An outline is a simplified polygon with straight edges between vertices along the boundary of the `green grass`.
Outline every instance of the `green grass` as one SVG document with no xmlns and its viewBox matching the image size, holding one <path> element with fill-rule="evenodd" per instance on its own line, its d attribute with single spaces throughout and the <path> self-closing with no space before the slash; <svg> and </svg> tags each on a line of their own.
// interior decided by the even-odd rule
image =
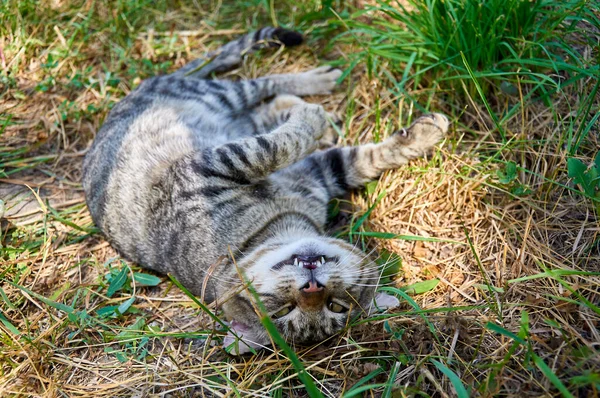
<svg viewBox="0 0 600 398">
<path fill-rule="evenodd" d="M 391 70 L 402 76 L 402 80 L 394 82 L 395 89 L 405 95 L 404 88 L 409 83 L 419 85 L 423 78 L 425 83 L 441 90 L 454 89 L 461 91 L 461 85 L 466 85 L 468 95 L 476 95 L 476 85 L 481 84 L 484 95 L 494 88 L 509 96 L 519 96 L 519 84 L 526 84 L 530 88 L 526 93 L 527 97 L 547 96 L 584 77 L 598 75 L 598 65 L 592 64 L 571 48 L 572 43 L 566 41 L 569 36 L 580 34 L 585 41 L 587 25 L 579 25 L 583 21 L 598 26 L 598 4 L 580 0 L 560 2 L 537 0 L 493 0 L 484 2 L 473 0 L 409 0 L 407 7 L 400 2 L 378 1 L 375 5 L 356 12 L 350 19 L 338 21 L 346 30 L 337 39 L 344 41 L 357 41 L 362 49 L 351 56 L 350 65 L 366 63 L 368 71 L 375 75 L 379 75 L 381 65 L 388 64 Z M 567 75 L 560 80 L 547 74 Z M 364 15 L 370 16 L 364 21 Z"/>
<path fill-rule="evenodd" d="M 282 396 L 509 396 L 525 391 L 546 396 L 597 396 L 600 389 L 598 330 L 600 320 L 597 153 L 598 141 L 598 4 L 591 1 L 409 0 L 408 4 L 378 1 L 360 10 L 343 1 L 272 2 L 267 0 L 178 2 L 122 1 L 45 3 L 11 0 L 0 4 L 0 110 L 0 189 L 22 187 L 23 201 L 16 201 L 17 193 L 2 197 L 8 214 L 30 199 L 34 218 L 16 217 L 1 221 L 0 244 L 0 395 L 124 396 L 170 393 L 174 395 Z M 169 71 L 244 30 L 273 24 L 300 29 L 308 35 L 308 47 L 279 54 L 288 67 L 328 62 L 345 68 L 343 90 L 330 101 L 345 114 L 345 144 L 378 142 L 423 111 L 443 111 L 454 125 L 442 151 L 373 183 L 353 197 L 350 222 L 339 234 L 369 251 L 378 247 L 386 291 L 403 300 L 400 309 L 349 320 L 343 332 L 314 347 L 289 347 L 264 318 L 278 349 L 243 358 L 229 357 L 219 346 L 226 327 L 218 310 L 198 301 L 174 280 L 149 273 L 120 258 L 99 235 L 86 210 L 79 181 L 82 154 L 110 109 L 144 78 Z M 271 73 L 261 54 L 247 59 L 239 74 Z"/>
</svg>

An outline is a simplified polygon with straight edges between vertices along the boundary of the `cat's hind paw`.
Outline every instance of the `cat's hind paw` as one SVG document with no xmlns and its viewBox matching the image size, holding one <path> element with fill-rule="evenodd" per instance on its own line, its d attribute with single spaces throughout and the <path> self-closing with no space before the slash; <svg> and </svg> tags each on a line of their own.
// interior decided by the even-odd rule
<svg viewBox="0 0 600 398">
<path fill-rule="evenodd" d="M 301 73 L 301 83 L 302 85 L 301 90 L 303 91 L 302 95 L 309 95 L 330 94 L 337 84 L 337 80 L 342 76 L 342 71 L 330 66 L 322 66 L 306 72 Z"/>
</svg>

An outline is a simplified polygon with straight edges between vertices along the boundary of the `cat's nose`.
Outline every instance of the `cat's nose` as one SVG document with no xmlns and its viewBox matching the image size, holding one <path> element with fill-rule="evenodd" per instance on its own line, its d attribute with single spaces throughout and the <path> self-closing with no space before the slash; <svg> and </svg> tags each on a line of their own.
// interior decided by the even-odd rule
<svg viewBox="0 0 600 398">
<path fill-rule="evenodd" d="M 313 279 L 302 286 L 301 291 L 305 293 L 314 293 L 322 291 L 325 287 L 317 281 Z"/>
<path fill-rule="evenodd" d="M 325 291 L 325 287 L 321 284 L 313 277 L 312 279 L 300 288 L 300 295 L 298 299 L 298 304 L 303 310 L 310 311 L 321 311 L 325 304 L 326 296 Z"/>
</svg>

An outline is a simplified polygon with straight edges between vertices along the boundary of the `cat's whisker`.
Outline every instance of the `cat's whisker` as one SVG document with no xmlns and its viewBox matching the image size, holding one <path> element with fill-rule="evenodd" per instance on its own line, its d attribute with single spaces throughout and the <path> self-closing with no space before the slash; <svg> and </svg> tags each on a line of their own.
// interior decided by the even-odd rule
<svg viewBox="0 0 600 398">
<path fill-rule="evenodd" d="M 351 265 L 349 268 L 353 270 L 349 272 L 361 272 L 364 270 L 378 269 L 381 267 L 375 261 L 371 261 L 367 263 L 362 263 L 362 262 Z"/>
<path fill-rule="evenodd" d="M 357 249 L 359 241 L 357 240 L 352 247 L 352 249 L 350 250 L 348 250 L 348 252 L 345 257 L 341 258 L 338 262 L 343 264 L 349 258 L 359 252 L 364 256 L 361 260 L 361 261 L 368 256 L 368 254 L 366 255 L 363 253 L 359 251 L 357 251 Z"/>
<path fill-rule="evenodd" d="M 369 254 L 367 254 L 359 261 L 355 263 L 350 265 L 350 267 L 347 265 L 341 260 L 335 263 L 334 265 L 338 268 L 342 268 L 342 267 L 346 268 L 355 269 L 360 269 L 362 264 L 363 264 L 364 260 L 370 256 L 370 252 Z M 366 264 L 370 264 L 373 262 L 370 262 Z M 345 257 L 348 258 L 349 256 Z"/>
<path fill-rule="evenodd" d="M 380 283 L 366 284 L 360 284 L 358 283 L 354 284 L 355 286 L 368 287 L 379 287 L 383 286 L 392 285 L 395 283 L 393 282 L 387 282 L 389 283 L 378 284 Z"/>
<path fill-rule="evenodd" d="M 198 270 L 207 276 L 204 277 L 208 277 L 210 281 L 211 280 L 218 281 L 224 284 L 231 285 L 239 284 L 243 284 L 245 282 L 239 278 L 231 277 L 227 277 L 217 276 L 214 274 L 218 272 L 217 271 L 216 269 L 211 272 L 203 269 Z M 186 260 L 189 265 L 193 266 L 193 263 L 188 260 Z M 217 268 L 219 267 L 214 267 Z"/>
</svg>

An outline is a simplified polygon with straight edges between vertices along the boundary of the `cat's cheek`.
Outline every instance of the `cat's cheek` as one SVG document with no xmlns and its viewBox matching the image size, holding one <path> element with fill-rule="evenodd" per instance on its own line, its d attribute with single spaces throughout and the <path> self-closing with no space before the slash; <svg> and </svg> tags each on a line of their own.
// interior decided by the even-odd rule
<svg viewBox="0 0 600 398">
<path fill-rule="evenodd" d="M 261 258 L 260 260 L 248 266 L 244 270 L 245 276 L 244 274 L 245 279 L 249 281 L 253 281 L 255 288 L 262 284 L 266 281 L 271 281 L 277 276 L 270 267 L 278 261 L 267 259 Z"/>
</svg>

